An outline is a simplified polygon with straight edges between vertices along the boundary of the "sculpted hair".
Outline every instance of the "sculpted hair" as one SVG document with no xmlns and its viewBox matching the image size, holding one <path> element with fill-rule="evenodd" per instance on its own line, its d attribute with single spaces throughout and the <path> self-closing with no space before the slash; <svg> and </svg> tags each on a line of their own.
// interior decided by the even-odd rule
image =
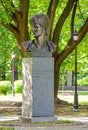
<svg viewBox="0 0 88 130">
<path fill-rule="evenodd" d="M 32 18 L 31 16 L 30 23 L 32 26 L 36 24 L 38 24 L 42 27 L 45 27 L 46 36 L 49 32 L 50 21 L 49 18 L 46 14 L 38 13 L 40 14 L 35 14 Z"/>
</svg>

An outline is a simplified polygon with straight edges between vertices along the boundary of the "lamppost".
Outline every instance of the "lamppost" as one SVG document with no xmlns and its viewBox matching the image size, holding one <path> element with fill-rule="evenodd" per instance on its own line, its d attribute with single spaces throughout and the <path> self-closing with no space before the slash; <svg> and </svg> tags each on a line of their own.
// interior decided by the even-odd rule
<svg viewBox="0 0 88 130">
<path fill-rule="evenodd" d="M 12 95 L 14 96 L 15 95 L 14 84 L 14 63 L 15 53 L 12 53 L 11 55 L 12 59 L 12 63 L 11 61 L 12 65 L 11 63 L 12 67 Z"/>
<path fill-rule="evenodd" d="M 75 87 L 74 100 L 74 112 L 77 112 L 78 110 L 78 99 L 77 86 L 77 44 L 76 46 L 78 39 L 78 32 L 74 31 L 76 32 L 73 32 L 72 36 L 73 36 L 75 47 Z"/>
</svg>

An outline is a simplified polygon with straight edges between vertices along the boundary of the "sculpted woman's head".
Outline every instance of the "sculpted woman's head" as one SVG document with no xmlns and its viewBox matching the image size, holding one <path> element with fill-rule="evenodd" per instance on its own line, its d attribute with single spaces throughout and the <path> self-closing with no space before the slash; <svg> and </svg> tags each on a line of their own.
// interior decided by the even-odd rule
<svg viewBox="0 0 88 130">
<path fill-rule="evenodd" d="M 50 22 L 48 16 L 46 14 L 38 13 L 40 14 L 36 14 L 30 19 L 30 23 L 32 27 L 32 32 L 33 30 L 36 36 L 37 30 L 38 29 L 39 31 L 40 28 L 45 30 L 45 32 L 46 36 L 49 32 L 49 28 Z M 43 31 L 42 29 L 41 31 Z"/>
<path fill-rule="evenodd" d="M 32 18 L 31 16 L 30 22 L 32 29 L 33 34 L 35 38 L 35 39 L 31 41 L 27 41 L 23 42 L 24 49 L 25 47 L 27 51 L 37 52 L 42 51 L 42 52 L 47 51 L 54 52 L 56 49 L 56 45 L 52 42 L 47 40 L 48 38 L 49 33 L 50 21 L 47 15 L 42 13 L 37 13 L 39 14 L 35 14 Z"/>
</svg>

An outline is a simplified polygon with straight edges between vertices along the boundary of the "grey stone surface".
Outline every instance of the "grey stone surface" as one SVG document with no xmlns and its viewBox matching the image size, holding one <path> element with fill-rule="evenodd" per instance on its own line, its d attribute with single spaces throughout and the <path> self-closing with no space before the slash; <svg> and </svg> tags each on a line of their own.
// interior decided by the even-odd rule
<svg viewBox="0 0 88 130">
<path fill-rule="evenodd" d="M 19 117 L 17 116 L 0 116 L 0 122 L 7 121 L 19 120 Z"/>
<path fill-rule="evenodd" d="M 33 117 L 29 120 L 32 122 L 50 122 L 54 121 L 57 122 L 59 120 L 55 117 Z"/>
<path fill-rule="evenodd" d="M 26 116 L 30 117 L 32 114 L 32 101 L 33 103 L 32 94 L 32 61 L 31 57 L 29 61 L 29 58 L 24 58 L 23 60 L 22 67 L 23 81 L 23 88 L 22 103 L 22 116 Z"/>
<path fill-rule="evenodd" d="M 5 129 L 6 127 L 6 129 L 10 128 L 14 128 L 14 130 L 88 130 L 88 125 L 60 125 L 56 126 L 48 126 L 50 127 L 46 126 L 44 126 L 40 127 L 42 126 L 36 127 L 22 127 L 16 126 L 10 127 L 12 126 L 5 126 L 7 127 L 3 126 L 5 127 L 0 127 L 0 128 Z"/>
<path fill-rule="evenodd" d="M 72 86 L 72 72 L 67 72 L 67 86 L 70 87 Z"/>
<path fill-rule="evenodd" d="M 31 52 L 29 51 L 25 52 L 24 57 L 24 58 L 35 57 L 52 57 L 52 53 L 47 51 L 41 51 L 41 50 L 38 52 Z"/>
<path fill-rule="evenodd" d="M 22 109 L 22 116 L 25 117 L 54 117 L 54 59 L 51 57 L 33 57 L 31 58 L 23 58 L 22 68 L 23 70 L 23 92 Z"/>
<path fill-rule="evenodd" d="M 44 57 L 46 58 L 33 58 L 33 64 L 34 62 L 33 69 L 33 116 L 54 116 L 54 93 L 53 95 L 54 91 L 53 89 L 54 87 L 54 70 L 53 65 L 54 67 L 53 60 L 54 59 L 50 58 Z"/>
<path fill-rule="evenodd" d="M 28 121 L 31 122 L 58 122 L 58 118 L 53 116 L 54 117 L 48 116 L 50 117 L 24 117 L 20 116 L 20 119 L 24 122 Z"/>
</svg>

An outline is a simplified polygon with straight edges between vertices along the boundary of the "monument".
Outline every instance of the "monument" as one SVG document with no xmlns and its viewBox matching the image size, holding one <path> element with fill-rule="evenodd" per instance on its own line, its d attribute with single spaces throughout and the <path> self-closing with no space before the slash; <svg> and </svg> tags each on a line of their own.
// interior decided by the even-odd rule
<svg viewBox="0 0 88 130">
<path fill-rule="evenodd" d="M 24 40 L 23 45 L 25 49 L 25 54 L 22 63 L 23 82 L 23 89 L 22 108 L 22 118 L 24 119 L 28 119 L 32 122 L 48 122 L 53 121 L 55 120 L 54 113 L 54 59 L 52 56 L 52 51 L 53 53 L 56 49 L 56 45 L 53 43 L 47 40 L 47 37 L 49 28 L 49 19 L 47 15 L 41 13 L 35 15 L 30 19 L 30 23 L 32 27 L 33 34 L 35 38 L 35 40 L 29 41 L 25 41 Z"/>
</svg>

